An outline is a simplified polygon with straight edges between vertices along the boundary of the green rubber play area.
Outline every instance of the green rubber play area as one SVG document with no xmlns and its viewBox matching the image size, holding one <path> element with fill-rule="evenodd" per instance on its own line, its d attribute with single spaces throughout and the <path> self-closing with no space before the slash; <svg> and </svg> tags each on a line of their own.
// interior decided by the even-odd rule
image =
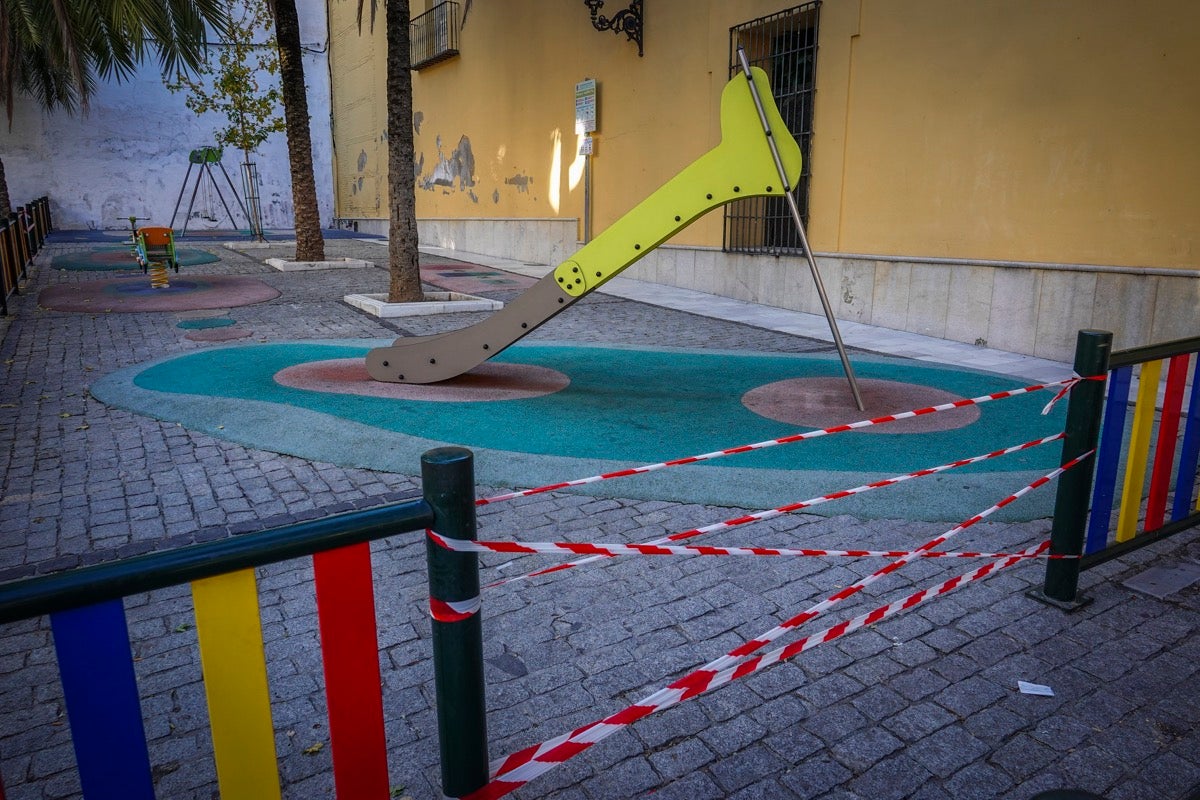
<svg viewBox="0 0 1200 800">
<path fill-rule="evenodd" d="M 103 402 L 261 449 L 349 466 L 412 473 L 425 449 L 450 443 L 474 450 L 478 483 L 495 487 L 531 487 L 773 439 L 828 426 L 1022 387 L 1014 379 L 983 372 L 899 359 L 857 356 L 854 365 L 868 402 L 866 413 L 852 407 L 830 417 L 829 406 L 848 405 L 840 363 L 833 355 L 804 355 L 520 342 L 473 372 L 451 381 L 423 386 L 380 383 L 367 377 L 361 361 L 378 339 L 222 346 L 170 357 L 110 374 L 92 385 L 91 394 Z M 587 493 L 756 508 L 776 507 L 1041 438 L 1063 430 L 1062 403 L 1043 416 L 1051 392 L 1042 391 L 922 417 L 588 485 Z M 1059 465 L 1060 445 L 1055 443 L 814 507 L 812 514 L 962 521 Z M 1001 512 L 997 519 L 1032 519 L 1050 514 L 1053 487 L 1036 491 Z M 879 407 L 890 401 L 912 405 Z"/>
</svg>

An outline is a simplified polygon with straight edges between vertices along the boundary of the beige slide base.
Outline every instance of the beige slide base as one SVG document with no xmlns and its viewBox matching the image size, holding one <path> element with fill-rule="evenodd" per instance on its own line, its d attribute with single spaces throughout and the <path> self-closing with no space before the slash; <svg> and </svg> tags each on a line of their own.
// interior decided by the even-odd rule
<svg viewBox="0 0 1200 800">
<path fill-rule="evenodd" d="M 425 384 L 447 380 L 469 371 L 538 327 L 579 299 L 563 292 L 552 272 L 486 319 L 472 326 L 441 334 L 397 339 L 391 346 L 370 350 L 366 357 L 367 371 L 377 381 Z"/>
</svg>

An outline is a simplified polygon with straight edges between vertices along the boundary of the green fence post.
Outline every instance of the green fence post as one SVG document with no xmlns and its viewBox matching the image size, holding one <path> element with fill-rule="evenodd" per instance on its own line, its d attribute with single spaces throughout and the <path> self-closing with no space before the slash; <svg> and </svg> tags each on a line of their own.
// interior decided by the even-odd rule
<svg viewBox="0 0 1200 800">
<path fill-rule="evenodd" d="M 1051 554 L 1081 555 L 1083 549 L 1095 467 L 1095 456 L 1060 475 L 1057 491 L 1051 534 Z M 1061 463 L 1065 463 L 1097 447 L 1104 400 L 1106 381 L 1085 380 L 1075 385 L 1070 391 Z M 1042 592 L 1033 593 L 1037 598 L 1068 609 L 1080 608 L 1090 600 L 1077 597 L 1080 563 L 1078 559 L 1053 559 L 1048 561 Z M 1074 364 L 1074 372 L 1081 377 L 1107 376 L 1112 344 L 1112 333 L 1104 331 L 1082 330 L 1078 332 Z"/>
<path fill-rule="evenodd" d="M 438 725 L 443 793 L 449 797 L 459 798 L 486 785 L 489 777 L 484 691 L 478 555 L 447 550 L 426 537 Z M 425 501 L 433 508 L 434 530 L 446 538 L 466 540 L 476 539 L 475 494 L 472 453 L 464 448 L 444 447 L 427 451 L 421 458 Z"/>
</svg>

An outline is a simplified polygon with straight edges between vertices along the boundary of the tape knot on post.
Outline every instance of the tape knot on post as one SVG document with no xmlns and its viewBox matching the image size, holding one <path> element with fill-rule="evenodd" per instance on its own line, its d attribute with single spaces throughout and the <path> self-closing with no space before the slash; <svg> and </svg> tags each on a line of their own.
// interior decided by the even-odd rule
<svg viewBox="0 0 1200 800">
<path fill-rule="evenodd" d="M 1041 415 L 1048 415 L 1055 405 L 1064 397 L 1079 383 L 1083 381 L 1103 381 L 1107 380 L 1107 375 L 1096 375 L 1084 377 L 1073 371 L 1072 377 L 1064 382 L 1062 387 L 1041 411 Z"/>
<path fill-rule="evenodd" d="M 448 623 L 459 622 L 469 618 L 479 612 L 481 608 L 481 597 L 477 595 L 473 598 L 461 601 L 445 601 L 431 597 L 429 601 L 430 613 L 434 620 Z"/>
<path fill-rule="evenodd" d="M 1064 382 L 1061 388 L 1054 396 L 1043 408 L 1041 412 L 1043 416 L 1048 415 L 1059 401 L 1068 394 L 1073 387 L 1084 378 L 1078 374 L 1073 372 L 1072 377 Z"/>
</svg>

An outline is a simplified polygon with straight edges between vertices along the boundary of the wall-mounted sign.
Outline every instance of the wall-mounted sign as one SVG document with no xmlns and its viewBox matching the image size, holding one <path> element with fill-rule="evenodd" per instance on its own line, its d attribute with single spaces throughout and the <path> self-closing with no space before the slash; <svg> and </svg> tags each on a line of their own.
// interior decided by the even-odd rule
<svg viewBox="0 0 1200 800">
<path fill-rule="evenodd" d="M 597 85 L 595 80 L 589 78 L 577 84 L 575 88 L 575 134 L 584 134 L 593 132 L 597 130 Z"/>
<path fill-rule="evenodd" d="M 594 141 L 593 137 L 589 135 L 590 136 L 585 136 L 581 145 L 579 153 L 581 155 L 594 155 Z"/>
</svg>

